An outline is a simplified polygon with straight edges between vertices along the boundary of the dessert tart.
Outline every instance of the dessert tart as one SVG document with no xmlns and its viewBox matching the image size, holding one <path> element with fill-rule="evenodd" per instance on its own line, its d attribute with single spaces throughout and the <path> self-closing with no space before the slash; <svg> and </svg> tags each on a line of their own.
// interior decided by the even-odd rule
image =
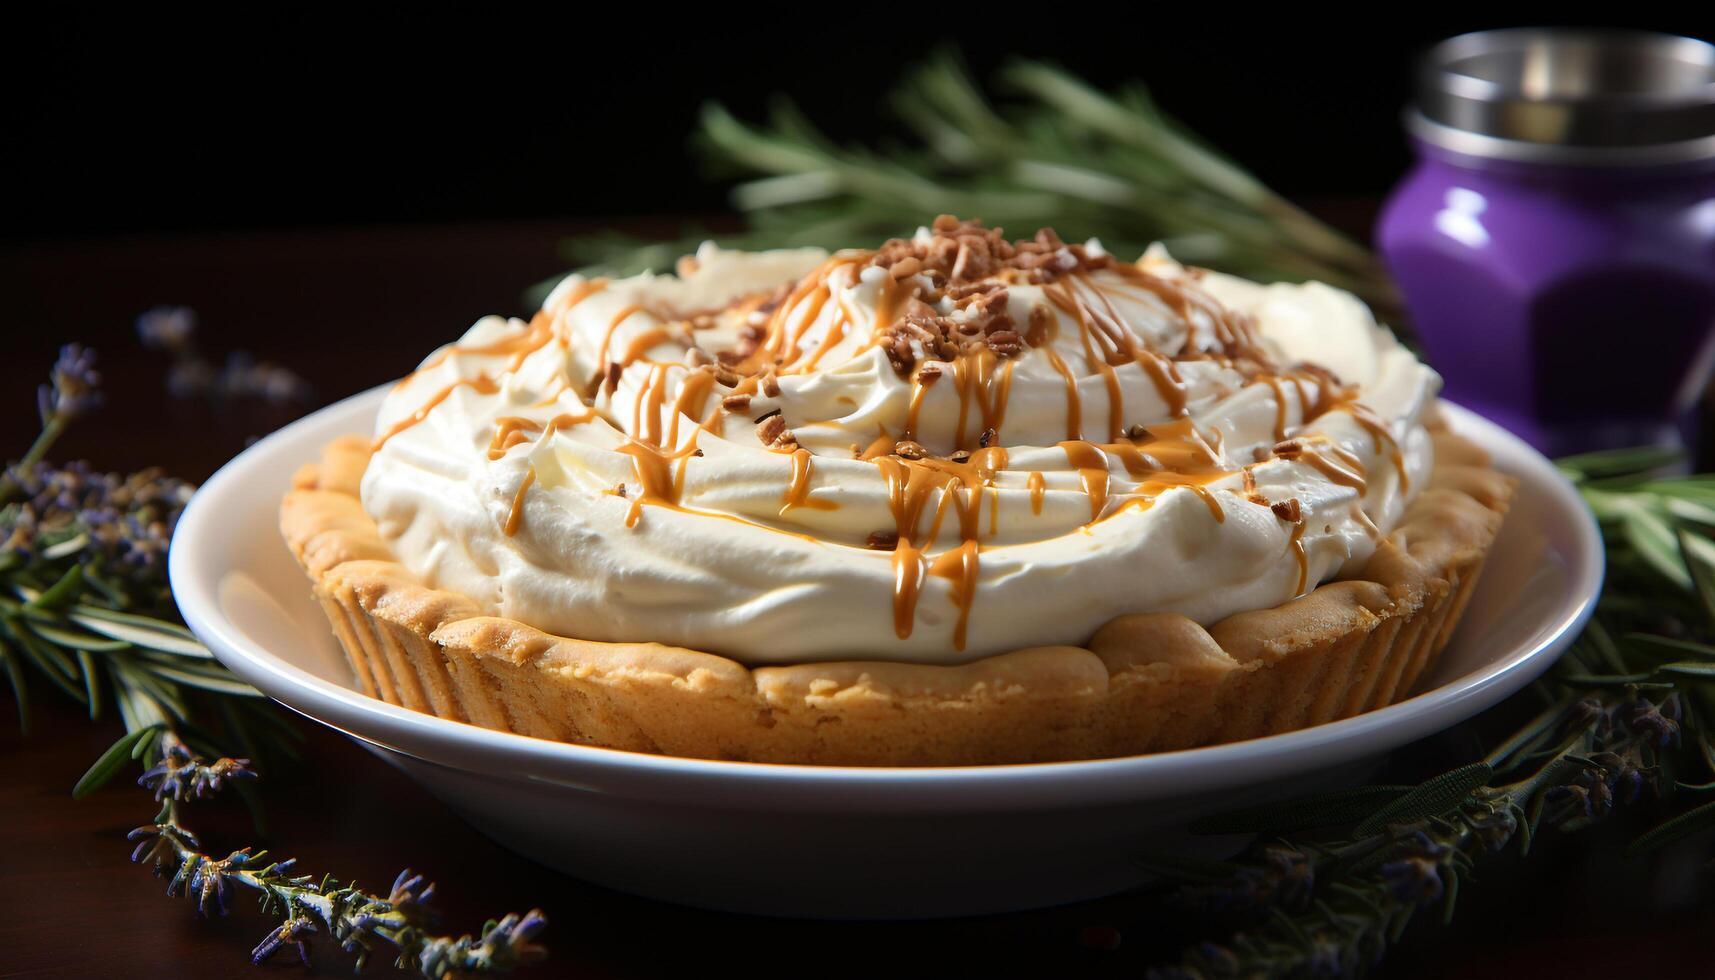
<svg viewBox="0 0 1715 980">
<path fill-rule="evenodd" d="M 1500 525 L 1514 485 L 1436 417 L 1438 379 L 1346 293 L 1318 284 L 1264 286 L 1178 264 L 1158 249 L 1131 263 L 1043 231 L 1023 242 L 948 216 L 879 250 L 732 252 L 706 245 L 671 275 L 565 279 L 529 322 L 486 317 L 387 394 L 374 432 L 338 439 L 298 475 L 282 506 L 282 526 L 366 694 L 446 718 L 549 739 L 678 756 L 807 764 L 950 765 L 1086 759 L 1190 747 L 1278 733 L 1353 715 L 1407 697 L 1450 637 Z"/>
</svg>

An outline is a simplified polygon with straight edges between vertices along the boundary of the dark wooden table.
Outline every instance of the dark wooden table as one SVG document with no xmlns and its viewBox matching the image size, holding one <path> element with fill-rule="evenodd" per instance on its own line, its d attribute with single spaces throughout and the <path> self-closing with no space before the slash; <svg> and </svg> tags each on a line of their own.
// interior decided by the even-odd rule
<svg viewBox="0 0 1715 980">
<path fill-rule="evenodd" d="M 34 389 L 60 343 L 77 338 L 100 348 L 109 406 L 67 437 L 56 457 L 82 456 L 113 470 L 159 464 L 195 480 L 296 412 L 176 402 L 163 391 L 163 356 L 142 351 L 131 332 L 135 314 L 157 304 L 188 304 L 202 315 L 201 343 L 215 356 L 239 347 L 291 367 L 314 383 L 320 401 L 333 400 L 406 372 L 422 354 L 487 312 L 522 313 L 522 287 L 562 268 L 554 247 L 564 227 L 516 224 L 499 227 L 430 227 L 37 244 L 0 250 L 6 343 L 0 377 L 0 456 L 20 453 L 34 434 Z M 817 923 L 749 918 L 676 907 L 627 896 L 547 871 L 485 839 L 404 777 L 338 735 L 299 719 L 307 737 L 303 764 L 266 773 L 260 788 L 270 828 L 260 839 L 234 800 L 200 805 L 192 811 L 212 850 L 252 843 L 301 859 L 301 866 L 383 888 L 407 865 L 438 881 L 448 931 L 475 931 L 485 917 L 539 905 L 549 914 L 552 959 L 533 976 L 654 976 L 718 969 L 846 975 L 1136 975 L 1208 928 L 1144 895 L 1030 913 L 927 923 Z M 0 976 L 245 976 L 248 951 L 269 926 L 246 895 L 228 919 L 203 920 L 129 859 L 124 834 L 155 812 L 147 794 L 122 780 L 80 803 L 68 796 L 73 781 L 120 730 L 113 718 L 92 724 L 42 682 L 35 684 L 35 730 L 19 734 L 8 694 L 0 702 Z M 1455 925 L 1421 921 L 1381 973 L 1393 977 L 1711 976 L 1711 876 L 1696 848 L 1636 862 L 1616 856 L 1637 822 L 1622 820 L 1572 841 L 1549 839 L 1526 861 L 1504 856 L 1484 865 L 1463 896 Z M 1468 727 L 1411 749 L 1395 764 L 1403 776 L 1429 770 L 1468 751 Z M 350 961 L 324 940 L 317 946 L 316 972 L 342 974 Z M 392 973 L 382 957 L 370 971 Z"/>
</svg>

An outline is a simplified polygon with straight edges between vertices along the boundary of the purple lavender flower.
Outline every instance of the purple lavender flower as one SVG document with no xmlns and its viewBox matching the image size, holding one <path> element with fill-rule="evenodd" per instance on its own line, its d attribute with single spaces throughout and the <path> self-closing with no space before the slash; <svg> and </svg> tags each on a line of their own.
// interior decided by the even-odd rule
<svg viewBox="0 0 1715 980">
<path fill-rule="evenodd" d="M 293 916 L 283 921 L 280 926 L 270 932 L 252 952 L 252 962 L 259 965 L 271 958 L 277 951 L 287 945 L 295 946 L 303 966 L 310 966 L 309 938 L 316 930 L 315 920 L 304 916 Z"/>
<path fill-rule="evenodd" d="M 161 306 L 149 310 L 138 316 L 135 325 L 143 347 L 177 352 L 187 349 L 196 331 L 198 319 L 194 310 L 180 306 Z"/>
<path fill-rule="evenodd" d="M 48 424 L 56 420 L 62 423 L 87 414 L 101 405 L 100 376 L 94 367 L 96 357 L 93 351 L 76 343 L 63 346 L 59 357 L 51 371 L 51 383 L 38 389 L 38 404 L 43 423 Z"/>
<path fill-rule="evenodd" d="M 256 775 L 248 759 L 221 758 L 212 763 L 203 763 L 178 739 L 169 737 L 162 740 L 164 751 L 161 761 L 138 778 L 139 785 L 152 790 L 157 800 L 169 797 L 178 801 L 205 797 L 219 790 L 227 782 L 240 779 L 255 779 Z"/>
</svg>

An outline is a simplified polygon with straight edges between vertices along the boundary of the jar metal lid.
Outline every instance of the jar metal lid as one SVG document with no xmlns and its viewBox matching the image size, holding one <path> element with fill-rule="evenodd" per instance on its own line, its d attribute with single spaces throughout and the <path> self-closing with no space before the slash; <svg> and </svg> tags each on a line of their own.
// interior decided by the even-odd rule
<svg viewBox="0 0 1715 980">
<path fill-rule="evenodd" d="M 1715 158 L 1715 44 L 1661 33 L 1575 29 L 1523 28 L 1480 32 L 1453 37 L 1429 50 L 1419 69 L 1416 106 L 1406 114 L 1408 130 L 1426 142 L 1463 155 L 1528 162 L 1624 166 L 1657 165 Z"/>
</svg>

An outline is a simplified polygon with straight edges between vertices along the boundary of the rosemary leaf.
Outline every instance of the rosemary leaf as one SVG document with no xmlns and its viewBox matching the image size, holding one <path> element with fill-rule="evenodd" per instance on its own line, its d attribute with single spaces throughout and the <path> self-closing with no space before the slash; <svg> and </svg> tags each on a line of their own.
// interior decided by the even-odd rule
<svg viewBox="0 0 1715 980">
<path fill-rule="evenodd" d="M 1378 809 L 1356 827 L 1353 835 L 1360 836 L 1374 832 L 1391 823 L 1409 823 L 1447 810 L 1470 797 L 1473 792 L 1487 783 L 1493 773 L 1492 767 L 1485 762 L 1476 762 L 1450 771 L 1426 781 L 1402 796 Z"/>
</svg>

